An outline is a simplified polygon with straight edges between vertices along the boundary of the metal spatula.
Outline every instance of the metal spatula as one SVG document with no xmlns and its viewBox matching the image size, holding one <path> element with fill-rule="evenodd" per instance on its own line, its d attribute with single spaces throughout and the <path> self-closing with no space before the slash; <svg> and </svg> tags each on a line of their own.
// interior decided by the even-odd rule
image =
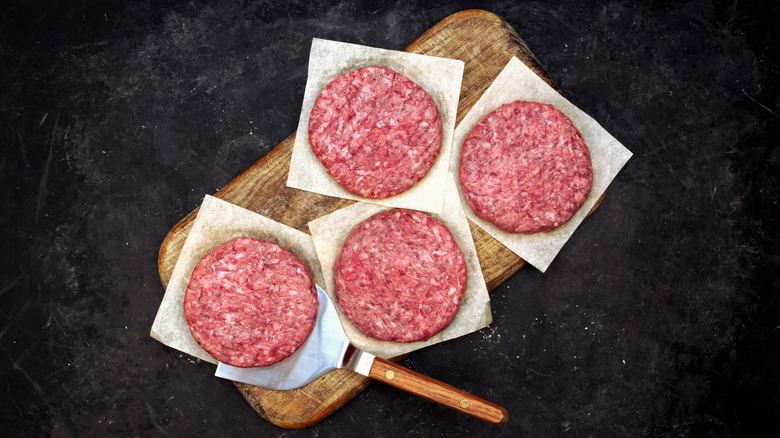
<svg viewBox="0 0 780 438">
<path fill-rule="evenodd" d="M 321 288 L 317 286 L 319 301 L 319 308 L 316 322 L 312 332 L 301 348 L 288 358 L 269 367 L 257 368 L 241 368 L 219 363 L 215 376 L 274 390 L 287 390 L 301 387 L 332 370 L 340 368 L 348 368 L 363 375 L 475 417 L 496 424 L 506 423 L 508 417 L 505 409 L 455 388 L 358 349 L 350 343 L 341 326 L 335 307 Z"/>
</svg>

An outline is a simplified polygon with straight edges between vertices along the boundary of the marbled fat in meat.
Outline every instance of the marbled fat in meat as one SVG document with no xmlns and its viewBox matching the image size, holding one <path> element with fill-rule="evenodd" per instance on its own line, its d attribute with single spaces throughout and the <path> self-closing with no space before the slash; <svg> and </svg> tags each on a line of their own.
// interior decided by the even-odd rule
<svg viewBox="0 0 780 438">
<path fill-rule="evenodd" d="M 476 215 L 506 231 L 514 233 L 548 232 L 569 221 L 584 203 L 592 186 L 592 167 L 588 148 L 574 123 L 554 106 L 531 102 L 516 101 L 502 106 L 484 117 L 472 130 L 462 144 L 459 174 L 462 191 L 468 203 Z"/>
<path fill-rule="evenodd" d="M 360 223 L 350 234 L 343 245 L 335 266 L 335 284 L 337 301 L 345 316 L 365 334 L 376 339 L 397 342 L 409 342 L 425 340 L 447 327 L 457 313 L 466 287 L 467 277 L 466 265 L 461 250 L 445 225 L 424 213 L 402 209 L 394 209 L 379 213 Z"/>
<path fill-rule="evenodd" d="M 301 261 L 278 245 L 261 239 L 237 238 L 218 246 L 203 257 L 194 269 L 185 294 L 184 305 L 185 317 L 192 335 L 205 351 L 219 361 L 237 367 L 259 367 L 271 365 L 291 355 L 303 344 L 314 327 L 318 309 L 317 291 L 309 271 Z"/>
<path fill-rule="evenodd" d="M 382 199 L 404 192 L 419 182 L 429 171 L 440 151 L 442 140 L 442 121 L 436 103 L 425 90 L 403 75 L 383 66 L 367 66 L 338 76 L 325 87 L 315 101 L 308 124 L 308 135 L 312 150 L 335 180 L 349 192 L 367 198 Z"/>
</svg>

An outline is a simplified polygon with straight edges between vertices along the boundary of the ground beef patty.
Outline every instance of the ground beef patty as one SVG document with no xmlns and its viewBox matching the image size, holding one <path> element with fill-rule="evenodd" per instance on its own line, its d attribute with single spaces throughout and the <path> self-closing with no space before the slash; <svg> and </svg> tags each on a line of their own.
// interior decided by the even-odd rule
<svg viewBox="0 0 780 438">
<path fill-rule="evenodd" d="M 406 191 L 426 175 L 440 151 L 442 139 L 442 121 L 435 102 L 427 92 L 406 77 L 388 68 L 380 66 L 370 66 L 357 69 L 337 77 L 326 86 L 315 101 L 308 124 L 309 140 L 314 153 L 327 169 L 328 173 L 343 187 L 351 193 L 368 198 L 381 199 Z"/>
<path fill-rule="evenodd" d="M 259 367 L 271 365 L 289 356 L 302 345 L 314 327 L 318 309 L 317 293 L 311 276 L 305 265 L 293 255 L 274 243 L 259 239 L 239 238 L 220 245 L 203 257 L 194 270 L 185 294 L 184 305 L 185 317 L 193 337 L 212 356 L 219 361 L 237 367 Z"/>
<path fill-rule="evenodd" d="M 592 170 L 589 151 L 580 133 L 570 119 L 553 106 L 532 102 L 517 101 L 502 106 L 485 117 L 475 126 L 462 145 L 459 175 L 462 189 L 467 201 L 477 216 L 507 231 L 514 233 L 526 233 L 547 232 L 567 222 L 585 202 L 592 185 Z"/>
<path fill-rule="evenodd" d="M 335 265 L 336 298 L 342 311 L 363 333 L 376 339 L 398 342 L 412 342 L 426 339 L 448 326 L 457 313 L 466 285 L 466 267 L 462 253 L 445 225 L 425 214 L 411 210 L 395 209 L 376 214 L 357 226 L 347 238 Z"/>
</svg>

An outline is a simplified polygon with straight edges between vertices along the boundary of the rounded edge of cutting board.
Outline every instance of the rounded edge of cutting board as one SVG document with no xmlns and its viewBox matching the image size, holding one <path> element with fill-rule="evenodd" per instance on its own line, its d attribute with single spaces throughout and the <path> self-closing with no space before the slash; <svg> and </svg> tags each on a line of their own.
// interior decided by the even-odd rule
<svg viewBox="0 0 780 438">
<path fill-rule="evenodd" d="M 458 110 L 457 123 L 463 118 L 512 56 L 516 56 L 553 88 L 559 90 L 525 43 L 508 23 L 493 13 L 477 9 L 456 12 L 440 21 L 408 45 L 404 51 L 460 59 L 466 62 Z M 306 232 L 307 217 L 296 217 L 303 212 L 313 218 L 353 203 L 282 188 L 271 200 L 257 196 L 251 188 L 285 185 L 294 135 L 293 134 L 217 192 L 214 196 L 244 207 Z M 289 391 L 275 391 L 235 382 L 236 387 L 259 416 L 280 427 L 294 429 L 310 427 L 328 417 L 368 386 L 372 382 L 368 378 L 348 370 L 334 370 L 302 388 Z M 525 261 L 507 249 L 481 229 L 470 222 L 471 230 L 488 289 L 493 290 L 525 265 Z M 187 215 L 170 230 L 162 241 L 158 256 L 158 269 L 162 284 L 166 288 L 182 247 L 197 214 L 197 209 Z M 475 49 L 483 45 L 488 45 L 496 50 Z M 603 194 L 589 213 L 596 209 L 603 199 Z M 470 48 L 468 42 L 466 37 L 477 42 Z M 451 42 L 445 49 L 441 43 Z"/>
</svg>

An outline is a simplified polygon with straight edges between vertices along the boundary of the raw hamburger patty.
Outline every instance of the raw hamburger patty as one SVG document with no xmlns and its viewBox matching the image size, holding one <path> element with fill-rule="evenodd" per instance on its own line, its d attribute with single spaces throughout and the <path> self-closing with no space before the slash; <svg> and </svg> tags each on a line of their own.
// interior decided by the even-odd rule
<svg viewBox="0 0 780 438">
<path fill-rule="evenodd" d="M 289 356 L 302 345 L 314 327 L 318 309 L 317 293 L 311 276 L 305 265 L 293 255 L 274 243 L 259 239 L 239 238 L 220 245 L 203 257 L 194 270 L 185 294 L 184 305 L 185 317 L 193 337 L 208 353 L 221 362 L 238 367 L 259 367 L 271 365 Z"/>
<path fill-rule="evenodd" d="M 357 226 L 347 238 L 335 265 L 336 298 L 343 312 L 363 333 L 376 339 L 398 342 L 412 342 L 426 339 L 448 326 L 457 313 L 466 285 L 466 267 L 462 253 L 447 228 L 440 222 L 423 213 L 401 209 L 395 209 L 376 214 Z"/>
<path fill-rule="evenodd" d="M 485 117 L 476 125 L 463 143 L 459 171 L 462 189 L 467 201 L 476 215 L 504 230 L 514 233 L 526 233 L 547 232 L 567 222 L 585 202 L 592 185 L 592 170 L 589 151 L 580 133 L 570 119 L 553 106 L 532 102 L 517 101 L 502 106 Z"/>
<path fill-rule="evenodd" d="M 435 102 L 427 92 L 406 77 L 388 68 L 380 66 L 370 66 L 357 69 L 337 77 L 326 86 L 315 101 L 308 124 L 309 140 L 314 153 L 327 169 L 328 173 L 343 187 L 351 193 L 368 198 L 381 199 L 406 191 L 426 175 L 438 155 L 442 140 L 442 121 Z"/>
</svg>

